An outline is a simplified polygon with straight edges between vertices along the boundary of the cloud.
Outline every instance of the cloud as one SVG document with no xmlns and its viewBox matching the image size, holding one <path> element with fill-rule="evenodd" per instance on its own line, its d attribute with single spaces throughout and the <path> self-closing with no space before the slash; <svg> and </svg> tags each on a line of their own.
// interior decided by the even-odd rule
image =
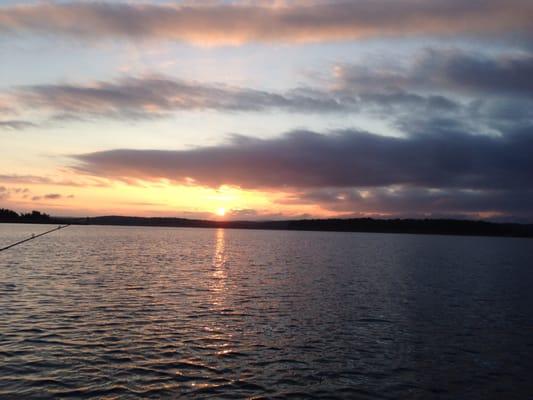
<svg viewBox="0 0 533 400">
<path fill-rule="evenodd" d="M 54 200 L 59 199 L 63 197 L 61 194 L 54 193 L 50 193 L 43 196 L 45 199 Z"/>
<path fill-rule="evenodd" d="M 357 92 L 386 93 L 402 91 L 417 92 L 435 92 L 444 93 L 448 92 L 472 95 L 518 96 L 533 97 L 533 84 L 530 78 L 533 73 L 533 53 L 506 53 L 495 56 L 490 56 L 456 49 L 446 50 L 426 49 L 418 54 L 413 62 L 406 68 L 376 66 L 372 68 L 361 65 L 340 64 L 336 66 L 335 71 L 339 92 Z"/>
<path fill-rule="evenodd" d="M 123 149 L 97 152 L 73 156 L 80 163 L 74 168 L 98 176 L 117 179 L 143 179 L 150 180 L 164 178 L 181 182 L 191 178 L 199 185 L 217 187 L 224 184 L 256 189 L 342 187 L 376 187 L 392 185 L 407 185 L 416 187 L 443 188 L 493 189 L 529 187 L 533 179 L 533 135 L 531 129 L 513 132 L 499 137 L 470 134 L 445 127 L 440 130 L 435 126 L 431 134 L 418 133 L 402 138 L 380 136 L 360 131 L 348 130 L 327 135 L 306 131 L 294 131 L 273 139 L 260 139 L 244 136 L 235 136 L 227 143 L 218 146 L 200 147 L 188 150 L 135 150 Z"/>
<path fill-rule="evenodd" d="M 334 73 L 329 85 L 321 87 L 298 87 L 281 92 L 183 80 L 161 75 L 132 76 L 89 84 L 49 84 L 17 87 L 10 91 L 11 101 L 21 110 L 41 110 L 48 114 L 48 121 L 88 120 L 103 118 L 113 118 L 123 121 L 168 117 L 174 113 L 183 111 L 262 112 L 281 111 L 295 113 L 356 113 L 367 114 L 398 123 L 409 116 L 451 116 L 459 120 L 475 120 L 478 124 L 526 121 L 533 120 L 533 87 L 529 78 L 533 73 L 533 54 L 507 54 L 492 57 L 455 50 L 438 50 L 430 49 L 420 53 L 408 67 L 361 66 L 344 64 L 335 66 Z M 14 120 L 0 123 L 0 128 L 22 129 L 34 125 L 30 122 Z"/>
<path fill-rule="evenodd" d="M 24 199 L 28 197 L 30 192 L 29 188 L 25 188 L 15 187 L 16 188 L 10 187 L 0 186 L 0 199 L 6 199 L 11 196 L 14 195 L 17 197 Z"/>
<path fill-rule="evenodd" d="M 33 201 L 46 200 L 54 200 L 67 199 L 74 198 L 74 195 L 64 195 L 57 193 L 50 193 L 42 196 L 33 196 L 32 199 Z"/>
<path fill-rule="evenodd" d="M 304 213 L 293 214 L 279 213 L 273 213 L 269 210 L 243 209 L 233 209 L 226 211 L 224 218 L 224 220 L 242 221 L 271 221 L 275 220 L 298 219 L 306 219 L 311 218 L 311 215 Z M 210 217 L 212 219 L 218 217 L 211 214 Z"/>
<path fill-rule="evenodd" d="M 50 178 L 46 176 L 14 174 L 0 174 L 0 182 L 12 184 L 48 185 L 83 187 L 105 187 L 109 186 L 109 182 L 107 180 L 96 178 L 88 178 L 74 180 Z"/>
<path fill-rule="evenodd" d="M 15 106 L 14 106 L 17 101 L 16 96 L 8 95 L 4 93 L 0 93 L 0 130 L 15 131 L 19 131 L 38 126 L 33 122 L 28 120 L 24 120 L 19 118 L 19 113 Z"/>
<path fill-rule="evenodd" d="M 432 124 L 434 120 L 448 121 L 482 132 L 501 132 L 520 126 L 530 126 L 533 122 L 533 85 L 530 78 L 533 74 L 533 53 L 512 53 L 506 52 L 496 55 L 489 55 L 460 50 L 427 49 L 418 53 L 407 66 L 399 66 L 392 63 L 371 66 L 343 64 L 334 67 L 336 95 L 340 97 L 357 95 L 363 105 L 361 109 L 387 119 L 401 130 L 412 129 L 414 124 Z"/>
<path fill-rule="evenodd" d="M 195 82 L 187 82 L 162 76 L 150 77 L 127 77 L 115 81 L 99 82 L 92 85 L 53 84 L 21 87 L 13 90 L 13 101 L 23 110 L 43 110 L 49 114 L 49 121 L 65 121 L 110 118 L 127 121 L 168 117 L 175 112 L 212 110 L 222 112 L 268 112 L 276 110 L 298 113 L 323 113 L 374 112 L 389 114 L 392 109 L 397 111 L 406 110 L 424 112 L 454 112 L 462 106 L 458 103 L 439 95 L 427 96 L 399 91 L 391 93 L 362 93 L 311 88 L 295 88 L 282 93 L 216 84 L 203 84 Z M 13 121 L 8 127 L 22 129 L 35 124 Z"/>
<path fill-rule="evenodd" d="M 461 104 L 444 96 L 416 94 L 401 90 L 386 93 L 379 91 L 358 92 L 347 87 L 340 90 L 321 89 L 306 87 L 295 88 L 284 92 L 275 92 L 215 84 L 203 84 L 195 82 L 187 82 L 162 76 L 128 77 L 113 81 L 101 82 L 91 85 L 74 85 L 54 84 L 23 87 L 13 90 L 13 100 L 21 109 L 44 110 L 50 114 L 50 119 L 55 121 L 82 120 L 101 118 L 115 118 L 121 120 L 135 120 L 168 117 L 174 112 L 215 110 L 221 112 L 267 112 L 277 110 L 298 113 L 347 113 L 374 112 L 390 115 L 391 111 L 402 112 L 455 112 L 461 109 Z M 19 129 L 33 125 L 20 123 Z"/>
<path fill-rule="evenodd" d="M 270 6 L 251 4 L 218 4 L 190 6 L 97 2 L 67 3 L 51 2 L 14 6 L 0 7 L 0 32 L 10 33 L 52 34 L 86 40 L 107 39 L 125 39 L 132 40 L 147 39 L 168 40 L 211 45 L 253 42 L 317 42 L 333 40 L 347 40 L 376 37 L 419 35 L 494 34 L 508 33 L 526 35 L 532 35 L 531 19 L 533 4 L 528 0 L 491 0 L 468 2 L 461 0 L 361 0 L 356 2 L 309 2 L 301 4 L 280 6 Z"/>
<path fill-rule="evenodd" d="M 448 87 L 454 90 L 482 94 L 521 96 L 533 97 L 533 83 L 531 77 L 533 73 L 533 54 L 505 55 L 498 57 L 490 57 L 465 53 L 460 51 L 442 51 L 430 50 L 416 68 L 415 73 L 430 82 L 434 82 L 435 86 Z"/>
<path fill-rule="evenodd" d="M 0 129 L 5 128 L 3 129 L 12 130 L 21 130 L 36 126 L 33 122 L 20 120 L 0 120 Z"/>
<path fill-rule="evenodd" d="M 16 89 L 13 96 L 16 102 L 25 107 L 39 108 L 51 111 L 59 118 L 84 118 L 98 116 L 135 119 L 140 118 L 152 118 L 165 116 L 170 112 L 184 110 L 253 111 L 261 111 L 278 108 L 294 111 L 317 112 L 340 111 L 353 108 L 359 100 L 352 98 L 340 99 L 331 94 L 309 89 L 296 89 L 283 93 L 279 93 L 213 84 L 202 84 L 195 82 L 187 82 L 162 76 L 151 76 L 149 77 L 127 77 L 116 81 L 100 82 L 90 85 L 68 85 L 64 84 L 27 86 Z"/>
<path fill-rule="evenodd" d="M 415 217 L 452 215 L 461 216 L 508 215 L 533 220 L 533 189 L 529 188 L 513 190 L 481 190 L 459 189 L 436 189 L 405 187 L 398 186 L 363 189 L 341 189 L 335 188 L 327 189 L 320 189 L 295 193 L 278 202 L 282 204 L 317 204 L 326 210 L 345 213 L 353 213 L 355 209 L 359 215 L 367 215 L 410 216 Z"/>
</svg>

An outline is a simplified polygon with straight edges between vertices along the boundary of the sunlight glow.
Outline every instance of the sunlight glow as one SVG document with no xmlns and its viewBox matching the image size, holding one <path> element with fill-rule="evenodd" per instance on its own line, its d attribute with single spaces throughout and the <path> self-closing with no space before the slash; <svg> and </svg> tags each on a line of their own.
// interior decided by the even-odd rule
<svg viewBox="0 0 533 400">
<path fill-rule="evenodd" d="M 216 214 L 221 217 L 225 216 L 226 211 L 225 208 L 222 207 L 217 210 Z"/>
</svg>

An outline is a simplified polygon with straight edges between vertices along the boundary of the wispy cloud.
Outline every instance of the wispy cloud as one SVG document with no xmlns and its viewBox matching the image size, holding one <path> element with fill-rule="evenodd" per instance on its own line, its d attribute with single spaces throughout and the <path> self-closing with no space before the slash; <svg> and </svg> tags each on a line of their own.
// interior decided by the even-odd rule
<svg viewBox="0 0 533 400">
<path fill-rule="evenodd" d="M 32 201 L 49 200 L 53 200 L 70 199 L 74 198 L 74 195 L 70 194 L 71 195 L 65 195 L 57 193 L 50 193 L 40 196 L 34 196 L 32 197 Z"/>
<path fill-rule="evenodd" d="M 127 77 L 115 81 L 101 82 L 90 85 L 55 84 L 21 87 L 13 91 L 13 100 L 24 107 L 34 107 L 48 110 L 58 115 L 68 115 L 79 118 L 95 116 L 125 118 L 151 118 L 163 116 L 170 112 L 188 110 L 249 111 L 261 111 L 277 108 L 286 109 L 290 111 L 315 111 L 319 112 L 336 111 L 353 108 L 356 99 L 339 99 L 330 94 L 308 88 L 294 89 L 284 93 L 279 93 L 215 84 L 203 84 L 196 82 L 187 82 L 163 76 L 151 76 L 147 77 Z"/>
<path fill-rule="evenodd" d="M 106 187 L 110 185 L 109 180 L 94 177 L 78 179 L 74 180 L 70 179 L 53 178 L 48 176 L 16 174 L 0 174 L 0 182 L 8 184 L 18 184 L 41 185 L 61 186 L 84 187 Z"/>
<path fill-rule="evenodd" d="M 0 129 L 13 130 L 21 130 L 36 126 L 37 125 L 33 122 L 21 120 L 0 120 Z"/>
<path fill-rule="evenodd" d="M 14 195 L 20 199 L 20 198 L 24 199 L 28 197 L 30 192 L 31 191 L 27 188 L 17 187 L 10 187 L 0 186 L 0 200 L 5 200 Z"/>
<path fill-rule="evenodd" d="M 212 45 L 219 44 L 238 44 L 248 42 L 312 42 L 379 37 L 419 35 L 493 34 L 510 33 L 531 35 L 533 31 L 531 24 L 533 5 L 529 0 L 492 0 L 478 1 L 448 0 L 363 0 L 355 2 L 342 1 L 334 2 L 310 2 L 278 7 L 252 4 L 216 4 L 197 6 L 186 5 L 182 6 L 101 2 L 64 3 L 50 2 L 0 8 L 0 31 L 17 33 L 54 34 L 83 39 L 162 39 Z"/>
<path fill-rule="evenodd" d="M 421 52 L 409 66 L 402 68 L 388 65 L 371 67 L 360 65 L 338 64 L 328 84 L 319 86 L 302 86 L 282 91 L 259 90 L 252 88 L 182 80 L 162 75 L 134 76 L 88 84 L 50 84 L 15 87 L 9 93 L 12 106 L 21 115 L 38 110 L 47 114 L 46 122 L 95 120 L 110 118 L 126 121 L 168 117 L 178 112 L 202 111 L 235 112 L 262 112 L 281 111 L 293 113 L 366 113 L 397 122 L 410 115 L 453 115 L 458 119 L 493 120 L 512 120 L 533 118 L 533 87 L 529 78 L 533 73 L 533 55 L 529 53 L 517 54 L 507 53 L 492 57 L 463 51 L 430 49 Z M 0 128 L 22 129 L 36 125 L 36 122 L 21 120 L 0 121 Z"/>
</svg>

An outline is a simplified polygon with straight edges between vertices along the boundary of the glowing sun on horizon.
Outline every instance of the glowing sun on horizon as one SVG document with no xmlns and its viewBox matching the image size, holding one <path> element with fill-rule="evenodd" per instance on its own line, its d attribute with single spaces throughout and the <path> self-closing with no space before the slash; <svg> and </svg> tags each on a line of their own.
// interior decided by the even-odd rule
<svg viewBox="0 0 533 400">
<path fill-rule="evenodd" d="M 217 215 L 221 217 L 225 216 L 226 212 L 225 208 L 221 207 L 222 208 L 218 208 L 218 210 L 216 212 Z"/>
</svg>

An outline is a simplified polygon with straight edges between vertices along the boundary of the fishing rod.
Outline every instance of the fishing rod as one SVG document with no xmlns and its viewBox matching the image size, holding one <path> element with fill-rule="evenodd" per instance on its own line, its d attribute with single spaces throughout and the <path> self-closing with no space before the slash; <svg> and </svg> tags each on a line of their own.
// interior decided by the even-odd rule
<svg viewBox="0 0 533 400">
<path fill-rule="evenodd" d="M 30 237 L 20 241 L 7 246 L 2 248 L 0 248 L 0 252 L 1 252 L 8 249 L 18 245 L 37 238 L 45 235 L 49 233 L 54 232 L 67 227 L 71 225 L 70 224 L 66 224 L 68 225 L 59 226 L 55 228 L 37 235 L 33 235 Z"/>
</svg>

